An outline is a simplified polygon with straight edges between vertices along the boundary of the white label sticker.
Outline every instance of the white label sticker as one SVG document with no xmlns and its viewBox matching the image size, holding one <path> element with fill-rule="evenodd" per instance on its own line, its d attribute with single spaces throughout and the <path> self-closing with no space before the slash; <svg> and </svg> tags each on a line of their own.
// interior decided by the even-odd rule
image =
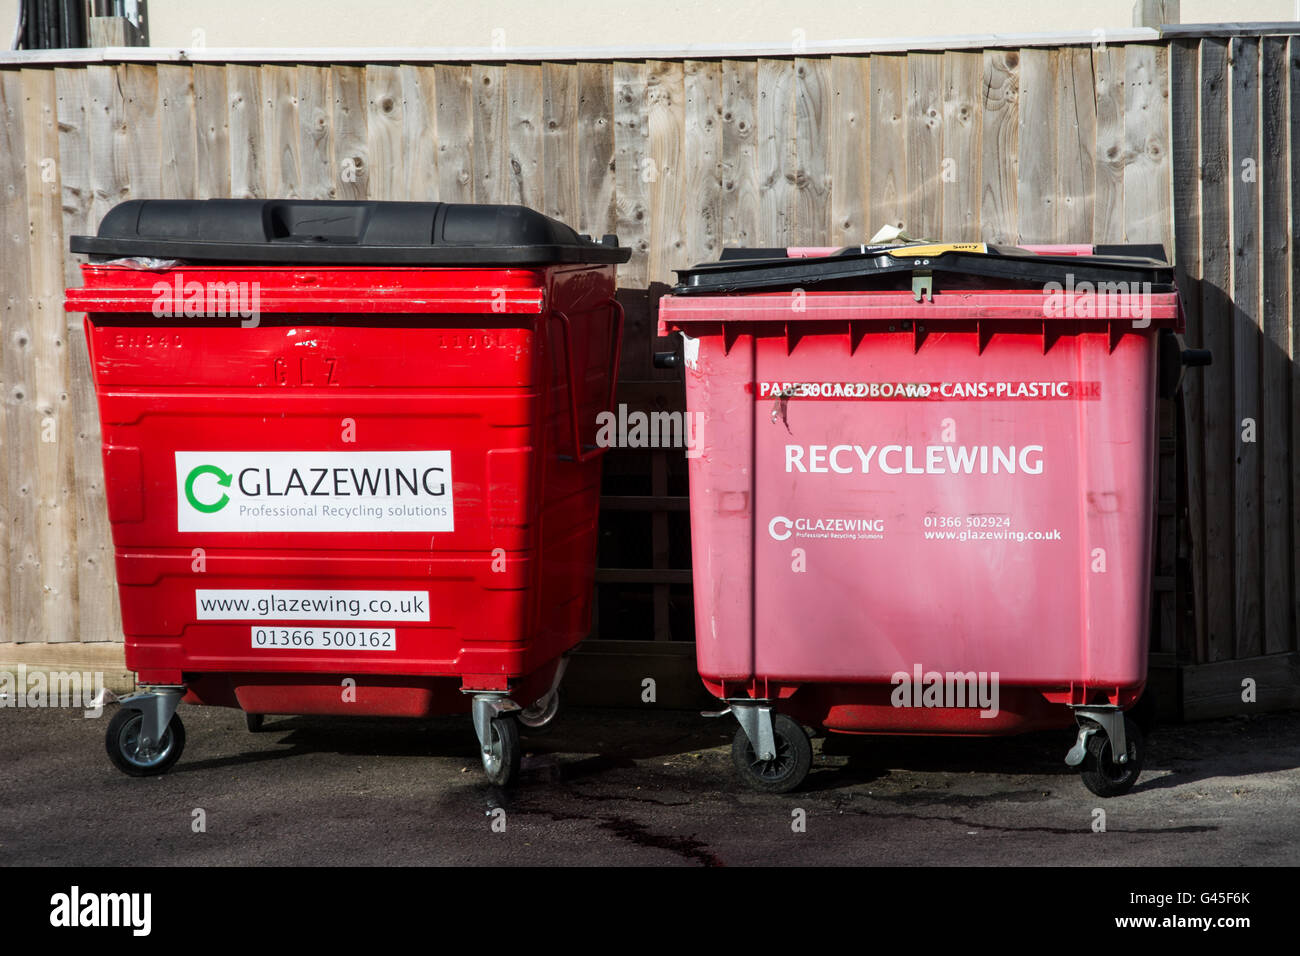
<svg viewBox="0 0 1300 956">
<path fill-rule="evenodd" d="M 450 532 L 454 530 L 450 451 L 432 451 L 352 452 L 176 452 L 177 527 L 179 532 Z"/>
<path fill-rule="evenodd" d="M 303 628 L 267 626 L 256 626 L 251 629 L 251 645 L 253 649 L 282 650 L 304 649 L 346 651 L 396 651 L 395 629 L 385 629 L 313 627 Z"/>
<path fill-rule="evenodd" d="M 325 590 L 276 589 L 195 589 L 196 620 L 265 620 L 400 621 L 409 622 L 430 620 L 428 591 Z"/>
</svg>

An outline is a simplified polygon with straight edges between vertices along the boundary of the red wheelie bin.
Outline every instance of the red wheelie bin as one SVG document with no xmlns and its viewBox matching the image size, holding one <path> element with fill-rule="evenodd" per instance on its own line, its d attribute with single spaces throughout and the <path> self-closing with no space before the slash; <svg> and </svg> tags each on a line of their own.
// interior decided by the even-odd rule
<svg viewBox="0 0 1300 956">
<path fill-rule="evenodd" d="M 720 261 L 680 271 L 680 284 L 660 302 L 660 334 L 682 334 L 688 409 L 698 416 L 699 447 L 689 466 L 698 668 L 705 684 L 739 719 L 733 754 L 740 775 L 760 790 L 790 791 L 807 775 L 813 755 L 804 725 L 835 733 L 987 735 L 1078 725 L 1068 759 L 1095 793 L 1107 797 L 1128 791 L 1140 773 L 1144 743 L 1128 712 L 1145 687 L 1151 577 L 1157 354 L 1202 363 L 1207 355 L 1182 351 L 1174 333 L 1183 323 L 1171 269 L 1159 247 L 1055 247 L 1047 249 L 932 244 L 828 250 L 732 250 Z"/>
<path fill-rule="evenodd" d="M 67 290 L 67 310 L 84 313 L 102 432 L 106 498 L 115 550 L 127 663 L 141 686 L 110 722 L 105 745 L 118 768 L 133 776 L 166 772 L 185 745 L 178 702 L 241 707 L 255 730 L 265 715 L 322 714 L 415 717 L 470 711 L 489 780 L 508 784 L 520 766 L 519 726 L 539 729 L 554 716 L 567 654 L 589 630 L 601 464 L 593 420 L 612 402 L 623 318 L 615 297 L 615 266 L 630 256 L 611 235 L 597 243 L 525 207 L 450 204 L 263 200 L 127 201 L 108 212 L 95 236 L 72 237 L 71 250 L 88 255 L 83 287 Z"/>
</svg>

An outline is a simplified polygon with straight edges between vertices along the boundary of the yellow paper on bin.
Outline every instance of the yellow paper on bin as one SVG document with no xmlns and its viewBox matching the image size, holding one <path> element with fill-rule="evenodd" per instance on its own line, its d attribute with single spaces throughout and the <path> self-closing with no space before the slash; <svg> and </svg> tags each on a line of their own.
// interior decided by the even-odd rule
<svg viewBox="0 0 1300 956">
<path fill-rule="evenodd" d="M 938 255 L 947 252 L 960 252 L 987 253 L 987 243 L 931 243 L 927 244 L 904 245 L 888 250 L 889 255 L 897 257 L 930 256 Z"/>
</svg>

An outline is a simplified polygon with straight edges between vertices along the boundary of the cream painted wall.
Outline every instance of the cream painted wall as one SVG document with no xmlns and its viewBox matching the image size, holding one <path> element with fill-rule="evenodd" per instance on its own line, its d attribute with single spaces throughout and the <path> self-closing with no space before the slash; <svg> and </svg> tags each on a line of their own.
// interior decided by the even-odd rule
<svg viewBox="0 0 1300 956">
<path fill-rule="evenodd" d="M 1131 26 L 1133 0 L 815 0 L 424 0 L 152 0 L 149 12 L 151 45 L 160 47 L 493 46 L 588 47 L 695 44 L 785 44 L 801 29 L 805 41 L 1018 32 L 1086 31 Z M 1182 23 L 1295 20 L 1298 0 L 1182 0 Z M 19 0 L 0 0 L 0 29 L 6 47 L 12 35 Z"/>
</svg>

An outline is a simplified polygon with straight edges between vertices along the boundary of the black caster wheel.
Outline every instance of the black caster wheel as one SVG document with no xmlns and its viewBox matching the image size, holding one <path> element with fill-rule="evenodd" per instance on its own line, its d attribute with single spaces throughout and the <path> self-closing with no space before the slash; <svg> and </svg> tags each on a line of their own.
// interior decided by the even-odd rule
<svg viewBox="0 0 1300 956">
<path fill-rule="evenodd" d="M 117 769 L 130 776 L 139 777 L 159 775 L 168 771 L 181 756 L 185 743 L 185 732 L 179 715 L 174 715 L 164 731 L 160 742 L 152 753 L 142 754 L 140 750 L 140 740 L 143 724 L 143 715 L 140 711 L 131 709 L 119 709 L 108 725 L 105 739 L 107 754 Z"/>
<path fill-rule="evenodd" d="M 779 714 L 773 718 L 776 752 L 774 760 L 764 761 L 759 759 L 745 731 L 739 727 L 732 745 L 732 760 L 742 778 L 751 788 L 768 793 L 786 793 L 800 786 L 810 771 L 812 760 L 811 741 L 801 725 L 788 716 Z"/>
<path fill-rule="evenodd" d="M 503 715 L 492 718 L 490 725 L 491 744 L 481 754 L 484 771 L 489 781 L 495 785 L 505 787 L 513 783 L 518 774 L 521 760 L 521 748 L 519 738 L 519 727 L 514 716 Z"/>
<path fill-rule="evenodd" d="M 263 731 L 265 720 L 264 715 L 260 714 L 245 713 L 245 717 L 247 729 L 250 733 L 259 733 Z"/>
<path fill-rule="evenodd" d="M 531 736 L 537 736 L 548 731 L 559 710 L 559 694 L 558 689 L 550 698 L 545 707 L 539 708 L 535 705 L 523 709 L 517 713 L 517 719 L 522 733 Z"/>
<path fill-rule="evenodd" d="M 1142 732 L 1137 723 L 1126 714 L 1124 728 L 1127 741 L 1128 761 L 1122 764 L 1115 762 L 1109 738 L 1102 729 L 1090 736 L 1087 742 L 1087 754 L 1081 768 L 1082 783 L 1093 793 L 1104 798 L 1119 796 L 1128 792 L 1135 784 L 1141 772 L 1145 748 Z"/>
</svg>

